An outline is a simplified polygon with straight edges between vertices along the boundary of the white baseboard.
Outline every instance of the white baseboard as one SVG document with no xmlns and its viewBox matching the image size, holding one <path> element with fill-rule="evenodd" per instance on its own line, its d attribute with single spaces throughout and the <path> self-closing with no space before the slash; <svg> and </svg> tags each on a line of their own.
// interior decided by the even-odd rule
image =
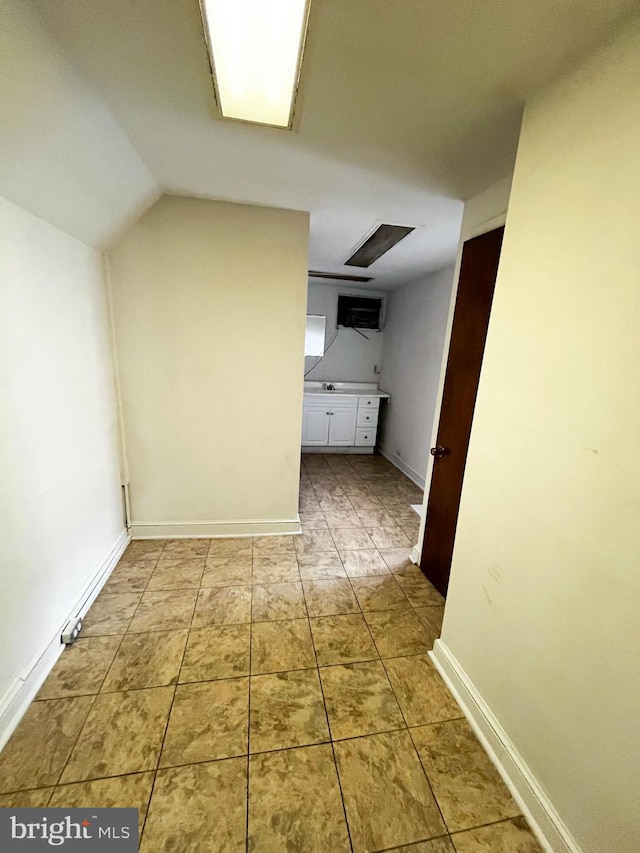
<svg viewBox="0 0 640 853">
<path fill-rule="evenodd" d="M 429 655 L 457 701 L 473 729 L 522 811 L 546 853 L 582 853 L 581 849 L 569 831 L 534 775 L 517 750 L 496 718 L 445 643 L 438 639 Z"/>
<path fill-rule="evenodd" d="M 375 449 L 374 446 L 302 446 L 301 450 L 303 454 L 324 454 L 328 455 L 341 454 L 372 455 Z"/>
<path fill-rule="evenodd" d="M 206 521 L 190 522 L 162 522 L 152 523 L 132 522 L 130 526 L 130 534 L 133 539 L 142 539 L 242 537 L 273 535 L 293 535 L 301 533 L 301 527 L 299 517 L 291 519 L 227 521 L 221 522 Z"/>
<path fill-rule="evenodd" d="M 62 631 L 69 620 L 84 616 L 95 599 L 127 546 L 129 539 L 128 532 L 124 529 L 108 551 L 100 561 L 52 638 L 33 658 L 11 683 L 0 700 L 0 751 L 3 749 L 65 647 L 60 640 Z"/>
<path fill-rule="evenodd" d="M 421 476 L 394 453 L 390 451 L 381 444 L 378 449 L 382 456 L 383 456 L 406 475 L 411 480 L 424 491 L 425 486 L 425 478 Z"/>
</svg>

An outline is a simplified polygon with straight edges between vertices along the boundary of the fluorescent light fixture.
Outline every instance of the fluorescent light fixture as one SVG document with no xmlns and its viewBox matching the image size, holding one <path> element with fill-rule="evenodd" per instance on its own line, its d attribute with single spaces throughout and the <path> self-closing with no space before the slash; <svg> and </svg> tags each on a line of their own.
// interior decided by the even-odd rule
<svg viewBox="0 0 640 853">
<path fill-rule="evenodd" d="M 291 126 L 293 106 L 298 84 L 310 0 L 200 0 L 218 101 L 222 115 L 227 118 L 286 128 Z"/>
</svg>

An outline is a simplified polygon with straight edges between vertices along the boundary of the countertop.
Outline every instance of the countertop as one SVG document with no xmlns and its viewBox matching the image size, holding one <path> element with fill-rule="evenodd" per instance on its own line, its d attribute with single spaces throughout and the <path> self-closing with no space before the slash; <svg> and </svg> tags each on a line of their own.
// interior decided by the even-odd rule
<svg viewBox="0 0 640 853">
<path fill-rule="evenodd" d="M 383 399 L 389 399 L 390 395 L 384 391 L 379 389 L 374 383 L 358 383 L 340 382 L 328 383 L 334 385 L 335 389 L 331 391 L 323 388 L 323 382 L 309 381 L 304 381 L 304 394 L 306 395 L 333 397 L 338 396 L 375 397 Z"/>
</svg>

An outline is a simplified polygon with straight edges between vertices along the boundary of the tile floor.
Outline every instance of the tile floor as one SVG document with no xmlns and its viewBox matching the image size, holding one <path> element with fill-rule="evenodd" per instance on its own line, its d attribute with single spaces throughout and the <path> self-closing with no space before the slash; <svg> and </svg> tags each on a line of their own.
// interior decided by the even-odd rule
<svg viewBox="0 0 640 853">
<path fill-rule="evenodd" d="M 225 540 L 140 541 L 131 543 L 86 618 L 82 639 L 65 651 L 0 757 L 0 806 L 138 806 L 144 853 L 163 851 L 356 851 L 400 850 L 415 853 L 536 853 L 540 848 L 427 656 L 440 629 L 444 601 L 407 558 L 419 524 L 409 505 L 422 499 L 416 487 L 381 457 L 309 455 L 303 458 L 301 481 L 302 536 Z"/>
</svg>

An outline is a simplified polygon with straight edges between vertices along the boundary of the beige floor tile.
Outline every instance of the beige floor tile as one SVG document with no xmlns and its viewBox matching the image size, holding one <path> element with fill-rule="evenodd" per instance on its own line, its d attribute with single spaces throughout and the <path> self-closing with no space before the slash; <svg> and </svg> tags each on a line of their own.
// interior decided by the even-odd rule
<svg viewBox="0 0 640 853">
<path fill-rule="evenodd" d="M 392 516 L 384 509 L 381 507 L 377 509 L 366 509 L 358 510 L 358 515 L 362 523 L 365 528 L 372 528 L 376 527 L 393 528 L 396 526 L 396 522 Z"/>
<path fill-rule="evenodd" d="M 382 732 L 405 727 L 404 720 L 380 660 L 320 668 L 320 673 L 332 737 L 335 740 Z"/>
<path fill-rule="evenodd" d="M 245 557 L 252 557 L 253 550 L 251 537 L 237 537 L 233 538 L 211 538 L 207 558 L 228 556 Z"/>
<path fill-rule="evenodd" d="M 350 846 L 331 745 L 319 745 L 259 754 L 250 756 L 249 785 L 249 841 L 248 850 L 254 853 L 291 853 L 297 851 L 308 853 L 349 853 Z"/>
<path fill-rule="evenodd" d="M 424 627 L 411 608 L 403 610 L 377 611 L 367 611 L 365 617 L 381 657 L 394 657 L 425 653 L 431 649 Z"/>
<path fill-rule="evenodd" d="M 328 741 L 329 735 L 322 693 L 317 669 L 310 669 L 253 676 L 251 680 L 250 724 L 250 752 L 254 753 Z"/>
<path fill-rule="evenodd" d="M 128 633 L 143 633 L 149 631 L 177 630 L 189 627 L 193 613 L 198 590 L 175 590 L 173 591 L 148 591 L 144 593 L 139 605 L 128 627 Z"/>
<path fill-rule="evenodd" d="M 332 498 L 342 499 L 345 497 L 345 493 L 342 488 L 335 479 L 321 479 L 319 482 L 317 477 L 311 476 L 313 489 L 318 499 L 321 500 Z"/>
<path fill-rule="evenodd" d="M 309 497 L 299 499 L 299 508 L 301 512 L 319 513 L 322 511 L 321 508 L 320 503 L 317 499 Z"/>
<path fill-rule="evenodd" d="M 138 561 L 127 563 L 119 563 L 112 572 L 104 586 L 103 591 L 106 593 L 142 593 L 145 589 L 149 579 L 155 568 L 157 561 L 154 557 L 152 560 Z"/>
<path fill-rule="evenodd" d="M 237 586 L 248 585 L 252 583 L 252 557 L 239 557 L 233 556 L 219 557 L 208 557 L 201 581 L 201 587 L 226 586 Z"/>
<path fill-rule="evenodd" d="M 319 503 L 320 509 L 324 512 L 347 512 L 352 511 L 353 507 L 345 493 L 341 495 L 326 495 L 320 498 Z"/>
<path fill-rule="evenodd" d="M 307 609 L 310 616 L 326 616 L 361 612 L 349 581 L 343 578 L 333 578 L 328 580 L 310 581 L 304 581 L 303 586 Z"/>
<path fill-rule="evenodd" d="M 179 682 L 203 681 L 249 675 L 250 637 L 251 628 L 249 624 L 213 626 L 201 629 L 191 629 L 189 635 L 179 678 Z"/>
<path fill-rule="evenodd" d="M 186 629 L 175 631 L 126 634 L 102 686 L 101 693 L 156 687 L 170 685 L 177 682 L 188 633 Z"/>
<path fill-rule="evenodd" d="M 324 515 L 321 511 L 313 512 L 307 512 L 301 511 L 300 514 L 301 527 L 309 529 L 327 529 L 327 523 Z"/>
<path fill-rule="evenodd" d="M 515 818 L 488 826 L 481 827 L 457 834 L 453 837 L 456 853 L 543 853 L 542 848 L 522 817 Z"/>
<path fill-rule="evenodd" d="M 179 685 L 176 690 L 160 760 L 160 767 L 164 767 L 225 758 L 246 754 L 248 745 L 249 678 L 238 678 Z"/>
<path fill-rule="evenodd" d="M 367 492 L 360 492 L 362 491 L 348 493 L 349 500 L 356 511 L 375 510 L 384 510 L 383 504 L 381 502 L 373 493 L 369 491 L 367 486 Z"/>
<path fill-rule="evenodd" d="M 300 580 L 298 568 L 298 563 L 295 554 L 285 553 L 253 557 L 253 583 L 274 583 L 295 582 Z"/>
<path fill-rule="evenodd" d="M 199 588 L 204 568 L 204 559 L 192 558 L 175 558 L 169 559 L 161 558 L 148 583 L 147 591 L 169 590 L 194 589 Z"/>
<path fill-rule="evenodd" d="M 453 832 L 519 815 L 519 808 L 511 797 L 505 785 L 465 719 L 460 719 L 412 729 L 411 734 L 449 830 Z"/>
<path fill-rule="evenodd" d="M 46 808 L 54 789 L 53 787 L 48 787 L 31 790 L 14 792 L 0 795 L 0 808 Z"/>
<path fill-rule="evenodd" d="M 375 547 L 365 528 L 359 529 L 336 529 L 332 531 L 332 537 L 336 548 L 340 551 L 373 549 Z"/>
<path fill-rule="evenodd" d="M 419 571 L 419 569 L 411 562 L 410 557 L 412 548 L 408 547 L 400 548 L 380 549 L 379 553 L 390 570 L 394 573 L 407 569 L 414 568 Z"/>
<path fill-rule="evenodd" d="M 251 617 L 251 586 L 225 587 L 206 588 L 199 591 L 192 623 L 192 628 L 201 628 L 213 625 L 250 623 Z"/>
<path fill-rule="evenodd" d="M 103 591 L 95 600 L 84 619 L 82 632 L 83 638 L 95 636 L 123 634 L 127 628 L 141 599 L 141 595 L 137 593 L 110 593 Z"/>
<path fill-rule="evenodd" d="M 142 830 L 154 779 L 154 772 L 140 773 L 58 786 L 54 791 L 49 806 L 53 808 L 137 808 L 139 812 L 139 829 Z"/>
<path fill-rule="evenodd" d="M 142 559 L 158 559 L 163 551 L 166 540 L 134 540 L 130 542 L 123 555 L 120 561 L 130 561 Z"/>
<path fill-rule="evenodd" d="M 408 845 L 394 848 L 387 853 L 456 853 L 455 849 L 452 842 L 449 837 L 443 837 Z"/>
<path fill-rule="evenodd" d="M 277 536 L 271 536 L 253 537 L 253 556 L 263 556 L 286 553 L 294 553 L 294 536 Z"/>
<path fill-rule="evenodd" d="M 167 540 L 161 556 L 161 560 L 168 558 L 172 559 L 177 558 L 206 558 L 209 550 L 209 539 L 186 539 Z"/>
<path fill-rule="evenodd" d="M 356 528 L 362 528 L 362 523 L 358 515 L 354 510 L 349 511 L 330 511 L 323 513 L 329 529 Z"/>
<path fill-rule="evenodd" d="M 174 687 L 161 687 L 151 689 L 98 695 L 95 701 L 59 782 L 66 783 L 126 774 L 155 769 L 174 692 Z"/>
<path fill-rule="evenodd" d="M 122 636 L 105 636 L 77 640 L 73 645 L 65 648 L 37 695 L 37 699 L 50 699 L 89 694 L 98 692 L 120 644 Z"/>
<path fill-rule="evenodd" d="M 398 526 L 392 527 L 370 527 L 366 528 L 375 546 L 380 549 L 392 549 L 406 547 L 411 547 L 413 543 L 408 538 Z"/>
<path fill-rule="evenodd" d="M 251 674 L 258 674 L 316 667 L 316 663 L 308 621 L 304 619 L 257 623 L 252 625 L 251 646 Z"/>
<path fill-rule="evenodd" d="M 439 606 L 427 606 L 414 608 L 416 614 L 422 623 L 424 627 L 430 642 L 432 644 L 439 638 L 441 634 L 444 611 L 444 605 Z"/>
<path fill-rule="evenodd" d="M 413 746 L 407 730 L 340 741 L 334 744 L 336 758 L 354 852 L 374 851 L 428 839 L 433 836 L 443 835 L 446 831 L 436 804 Z"/>
<path fill-rule="evenodd" d="M 408 607 L 408 603 L 404 594 L 391 573 L 382 576 L 350 578 L 354 592 L 363 611 L 399 609 Z"/>
<path fill-rule="evenodd" d="M 93 703 L 95 697 L 84 696 L 72 698 L 32 702 L 0 756 L 0 794 L 22 789 L 37 788 L 56 784 Z"/>
<path fill-rule="evenodd" d="M 307 614 L 301 583 L 282 583 L 279 584 L 254 585 L 252 591 L 252 613 L 251 618 L 253 622 L 260 622 L 287 619 L 305 618 Z"/>
<path fill-rule="evenodd" d="M 427 655 L 414 655 L 407 657 L 390 658 L 384 660 L 384 665 L 398 701 L 409 726 L 416 726 L 449 720 L 461 717 L 462 713 L 439 674 Z"/>
<path fill-rule="evenodd" d="M 418 572 L 409 570 L 395 573 L 395 577 L 409 601 L 415 606 L 420 606 L 443 605 L 445 601 L 443 597 L 419 570 Z"/>
<path fill-rule="evenodd" d="M 400 528 L 407 538 L 413 543 L 417 543 L 419 535 L 420 527 L 420 520 L 412 520 L 411 522 L 403 524 L 399 524 Z"/>
<path fill-rule="evenodd" d="M 376 659 L 378 655 L 362 615 L 358 614 L 350 614 L 317 618 L 310 619 L 314 643 L 319 666 Z"/>
<path fill-rule="evenodd" d="M 204 763 L 158 771 L 142 840 L 141 853 L 175 852 L 208 853 L 244 853 L 246 846 L 246 818 L 247 758 L 234 758 L 226 760 Z"/>
<path fill-rule="evenodd" d="M 349 550 L 339 552 L 346 572 L 350 578 L 380 575 L 390 575 L 390 571 L 380 554 L 376 549 L 369 549 L 367 550 Z"/>
<path fill-rule="evenodd" d="M 337 550 L 332 551 L 317 553 L 302 554 L 298 556 L 299 574 L 303 581 L 312 580 L 319 580 L 335 578 L 345 578 L 347 577 Z"/>
<path fill-rule="evenodd" d="M 323 552 L 333 552 L 335 549 L 334 541 L 329 530 L 311 530 L 296 537 L 295 544 L 295 549 L 298 555 L 303 554 Z"/>
</svg>

